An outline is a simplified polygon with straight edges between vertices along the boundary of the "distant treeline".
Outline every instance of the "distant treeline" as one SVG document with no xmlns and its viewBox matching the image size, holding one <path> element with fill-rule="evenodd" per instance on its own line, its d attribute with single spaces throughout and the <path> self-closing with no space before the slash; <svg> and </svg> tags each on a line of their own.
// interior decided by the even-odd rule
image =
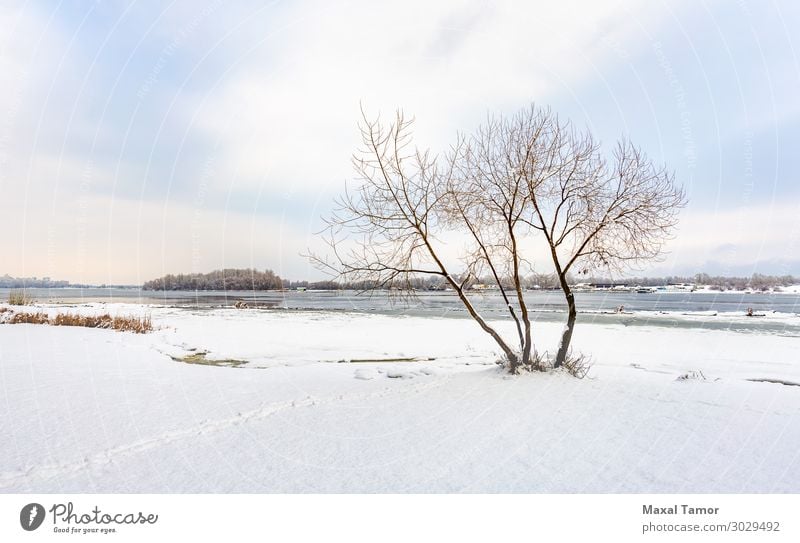
<svg viewBox="0 0 800 543">
<path fill-rule="evenodd" d="M 377 286 L 368 282 L 339 282 L 330 280 L 316 281 L 294 281 L 284 280 L 270 270 L 260 271 L 252 269 L 226 269 L 206 273 L 169 275 L 146 282 L 142 287 L 146 290 L 272 290 L 301 288 L 312 290 L 369 290 Z M 716 290 L 743 290 L 748 288 L 756 290 L 767 290 L 778 287 L 800 284 L 800 278 L 789 275 L 777 276 L 754 274 L 749 277 L 722 277 L 702 273 L 691 276 L 642 277 L 628 278 L 586 277 L 570 277 L 570 283 L 611 284 L 634 286 L 657 286 L 675 284 L 686 284 L 707 285 Z M 525 289 L 559 289 L 557 277 L 552 274 L 534 274 L 521 278 L 521 286 Z M 410 278 L 407 287 L 422 291 L 446 290 L 449 286 L 443 277 L 436 276 Z M 467 287 L 483 284 L 494 285 L 493 278 L 466 278 Z M 500 280 L 505 288 L 513 289 L 513 281 L 509 278 Z M 464 278 L 455 277 L 460 283 Z"/>
<path fill-rule="evenodd" d="M 144 283 L 142 289 L 148 290 L 270 290 L 302 288 L 312 290 L 369 290 L 378 286 L 369 282 L 345 282 L 328 280 L 316 281 L 294 281 L 284 280 L 270 270 L 260 271 L 253 269 L 226 269 L 205 273 L 167 275 Z M 414 277 L 409 280 L 409 287 L 418 290 L 443 290 L 449 286 L 441 276 Z M 531 287 L 537 282 L 532 276 L 524 281 L 524 287 Z M 471 278 L 466 281 L 468 285 L 490 281 Z M 552 281 L 552 287 L 557 286 L 557 282 Z M 512 284 L 509 279 L 508 286 Z"/>
<path fill-rule="evenodd" d="M 49 277 L 41 278 L 34 277 L 22 278 L 12 277 L 6 274 L 7 275 L 0 276 L 0 288 L 61 288 L 70 286 L 69 281 L 53 280 Z"/>
<path fill-rule="evenodd" d="M 589 278 L 582 278 L 579 282 L 592 283 L 613 283 L 634 286 L 656 286 L 674 284 L 686 284 L 707 285 L 713 289 L 722 291 L 731 290 L 742 290 L 749 289 L 766 291 L 774 288 L 800 284 L 800 277 L 789 275 L 774 276 L 755 273 L 748 277 L 736 277 L 712 276 L 706 273 L 700 273 L 693 276 L 640 277 L 636 278 L 614 279 L 593 277 Z"/>
<path fill-rule="evenodd" d="M 682 284 L 708 285 L 715 290 L 744 290 L 749 288 L 755 290 L 768 290 L 774 288 L 800 284 L 800 278 L 791 275 L 775 276 L 755 274 L 749 277 L 734 277 L 714 276 L 703 273 L 692 276 L 677 276 L 618 278 L 576 276 L 568 275 L 569 284 L 585 283 L 606 285 L 611 284 L 634 286 L 656 286 Z M 521 278 L 522 289 L 560 289 L 559 281 L 555 274 L 532 274 Z M 305 287 L 309 289 L 344 289 L 367 290 L 373 285 L 365 283 L 340 283 L 330 282 L 310 283 L 305 281 L 291 282 L 288 288 Z M 409 286 L 417 290 L 443 290 L 449 287 L 444 278 L 437 276 L 413 278 L 409 281 Z M 468 278 L 465 286 L 486 285 L 494 285 L 495 281 L 492 277 Z M 501 283 L 507 290 L 514 290 L 512 278 L 501 278 Z M 460 283 L 464 278 L 455 277 Z"/>
<path fill-rule="evenodd" d="M 272 290 L 284 288 L 283 280 L 270 270 L 260 271 L 253 269 L 224 269 L 206 273 L 182 274 L 174 275 L 170 274 L 144 283 L 142 288 L 146 290 L 155 290 L 159 291 L 168 290 Z"/>
</svg>

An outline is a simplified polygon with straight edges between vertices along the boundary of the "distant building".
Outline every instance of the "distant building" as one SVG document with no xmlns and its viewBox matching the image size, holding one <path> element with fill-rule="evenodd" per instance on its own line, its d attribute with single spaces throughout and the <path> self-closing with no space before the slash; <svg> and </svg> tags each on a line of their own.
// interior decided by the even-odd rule
<svg viewBox="0 0 800 543">
<path fill-rule="evenodd" d="M 603 289 L 607 290 L 625 288 L 629 288 L 629 285 L 627 283 L 615 282 L 610 283 L 590 283 L 587 285 L 595 289 Z"/>
<path fill-rule="evenodd" d="M 469 287 L 473 290 L 483 291 L 494 290 L 498 290 L 498 289 L 497 285 L 489 285 L 481 283 L 477 283 Z"/>
</svg>

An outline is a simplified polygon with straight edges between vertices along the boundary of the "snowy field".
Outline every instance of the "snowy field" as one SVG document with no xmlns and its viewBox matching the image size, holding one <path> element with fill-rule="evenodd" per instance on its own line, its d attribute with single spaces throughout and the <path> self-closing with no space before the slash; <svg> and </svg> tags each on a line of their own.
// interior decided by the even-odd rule
<svg viewBox="0 0 800 543">
<path fill-rule="evenodd" d="M 94 329 L 21 324 L 0 327 L 0 492 L 260 492 L 800 492 L 800 385 L 800 337 L 676 327 L 578 323 L 573 347 L 591 355 L 595 365 L 584 381 L 559 372 L 509 377 L 495 365 L 498 350 L 474 322 L 466 319 L 374 315 L 340 312 L 265 311 L 225 309 L 200 311 L 138 305 L 96 304 L 76 307 L 38 306 L 35 310 L 151 316 L 158 330 L 145 335 Z M 555 349 L 561 325 L 541 322 L 533 331 L 539 349 Z M 510 322 L 497 322 L 497 326 L 511 335 Z"/>
</svg>

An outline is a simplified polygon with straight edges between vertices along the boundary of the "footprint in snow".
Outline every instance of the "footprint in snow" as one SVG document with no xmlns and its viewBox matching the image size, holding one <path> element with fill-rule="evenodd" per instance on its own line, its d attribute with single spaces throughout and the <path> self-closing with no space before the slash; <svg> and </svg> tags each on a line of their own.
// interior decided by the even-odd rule
<svg viewBox="0 0 800 543">
<path fill-rule="evenodd" d="M 389 378 L 398 379 L 396 378 L 405 379 L 409 379 L 413 378 L 417 375 L 411 371 L 405 370 L 388 370 L 385 375 Z"/>
<path fill-rule="evenodd" d="M 375 378 L 379 375 L 375 370 L 366 368 L 362 368 L 356 370 L 354 375 L 356 379 L 365 380 L 371 380 Z"/>
</svg>

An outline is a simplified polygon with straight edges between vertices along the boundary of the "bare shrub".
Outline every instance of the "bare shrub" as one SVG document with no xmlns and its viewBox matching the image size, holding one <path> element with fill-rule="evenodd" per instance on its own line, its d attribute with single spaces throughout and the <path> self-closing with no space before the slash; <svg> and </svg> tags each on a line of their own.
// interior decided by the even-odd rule
<svg viewBox="0 0 800 543">
<path fill-rule="evenodd" d="M 706 377 L 701 370 L 692 370 L 678 376 L 675 380 L 679 381 L 698 380 L 705 381 Z"/>
<path fill-rule="evenodd" d="M 23 290 L 13 290 L 9 292 L 8 303 L 11 305 L 20 306 L 27 305 L 31 305 L 34 299 Z"/>
</svg>

